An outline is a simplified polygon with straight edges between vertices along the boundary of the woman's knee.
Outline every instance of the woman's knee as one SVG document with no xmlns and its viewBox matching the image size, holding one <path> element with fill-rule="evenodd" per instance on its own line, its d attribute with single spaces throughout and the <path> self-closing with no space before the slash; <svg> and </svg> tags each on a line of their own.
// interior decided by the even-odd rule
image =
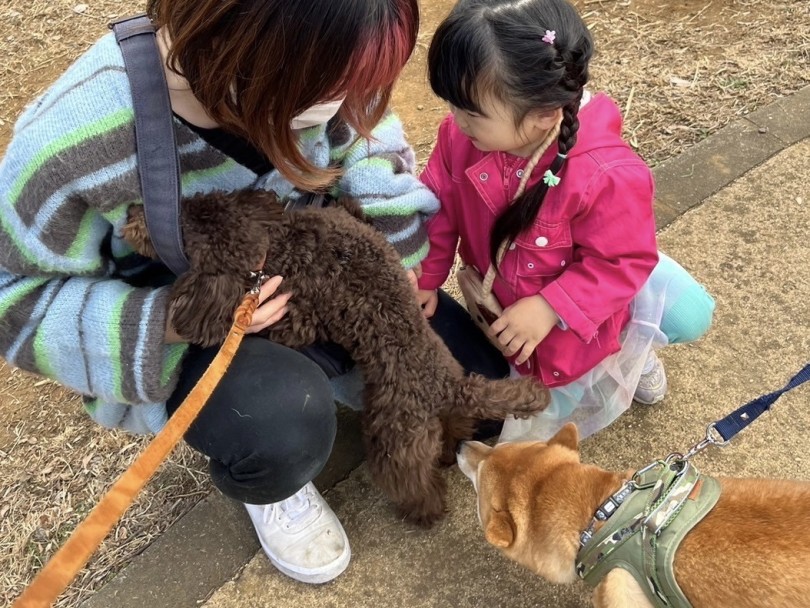
<svg viewBox="0 0 810 608">
<path fill-rule="evenodd" d="M 492 345 L 483 332 L 474 322 L 465 308 L 444 291 L 438 290 L 439 302 L 435 313 L 430 320 L 431 327 L 439 336 L 454 356 L 465 369 L 467 373 L 476 373 L 491 378 L 502 378 L 509 375 L 509 364 L 499 350 Z"/>
<path fill-rule="evenodd" d="M 210 457 L 213 482 L 226 494 L 241 501 L 262 504 L 282 499 L 292 494 L 318 474 L 328 460 L 334 441 L 337 426 L 333 396 L 327 377 L 317 365 L 299 353 L 262 339 L 245 339 L 229 369 L 186 437 L 190 445 Z"/>
</svg>

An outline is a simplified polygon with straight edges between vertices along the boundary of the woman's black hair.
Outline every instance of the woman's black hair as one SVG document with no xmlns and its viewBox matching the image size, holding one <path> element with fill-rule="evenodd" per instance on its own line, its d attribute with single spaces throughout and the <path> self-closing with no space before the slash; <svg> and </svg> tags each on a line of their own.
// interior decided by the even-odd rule
<svg viewBox="0 0 810 608">
<path fill-rule="evenodd" d="M 516 128 L 534 110 L 562 109 L 562 122 L 557 143 L 559 154 L 548 169 L 558 177 L 568 154 L 576 142 L 579 123 L 577 115 L 588 76 L 588 64 L 593 52 L 591 35 L 576 9 L 566 0 L 461 0 L 436 30 L 430 46 L 428 58 L 430 84 L 436 95 L 463 110 L 480 113 L 482 99 L 490 95 L 513 108 Z M 497 218 L 491 235 L 490 256 L 495 264 L 498 247 L 504 242 L 511 242 L 534 223 L 549 186 L 542 180 L 521 196 Z M 554 32 L 552 44 L 543 40 L 547 31 Z"/>
</svg>

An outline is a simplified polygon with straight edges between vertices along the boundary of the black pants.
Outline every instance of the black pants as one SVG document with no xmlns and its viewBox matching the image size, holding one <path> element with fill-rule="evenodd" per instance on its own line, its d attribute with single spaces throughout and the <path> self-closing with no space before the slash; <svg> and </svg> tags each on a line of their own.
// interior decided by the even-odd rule
<svg viewBox="0 0 810 608">
<path fill-rule="evenodd" d="M 336 411 L 328 376 L 351 367 L 352 363 L 340 349 L 308 349 L 309 356 L 261 338 L 248 336 L 244 340 L 227 372 L 185 437 L 188 444 L 208 457 L 213 483 L 226 495 L 241 502 L 265 504 L 289 497 L 314 478 L 324 466 L 331 452 L 336 433 Z M 473 323 L 465 309 L 445 293 L 440 292 L 439 306 L 430 323 L 466 370 L 494 378 L 505 377 L 509 372 L 508 363 Z M 217 347 L 203 349 L 192 347 L 184 362 L 177 389 L 167 404 L 169 415 L 174 412 L 205 370 L 217 352 Z M 498 431 L 497 426 L 490 425 L 481 432 L 491 435 Z"/>
</svg>

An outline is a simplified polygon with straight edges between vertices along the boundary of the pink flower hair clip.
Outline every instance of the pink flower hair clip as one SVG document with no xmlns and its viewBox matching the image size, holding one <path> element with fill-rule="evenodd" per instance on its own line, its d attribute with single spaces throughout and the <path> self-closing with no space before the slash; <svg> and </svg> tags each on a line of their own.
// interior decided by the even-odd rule
<svg viewBox="0 0 810 608">
<path fill-rule="evenodd" d="M 556 32 L 553 30 L 546 30 L 544 36 L 542 37 L 542 41 L 550 45 L 554 45 L 556 38 Z"/>
</svg>

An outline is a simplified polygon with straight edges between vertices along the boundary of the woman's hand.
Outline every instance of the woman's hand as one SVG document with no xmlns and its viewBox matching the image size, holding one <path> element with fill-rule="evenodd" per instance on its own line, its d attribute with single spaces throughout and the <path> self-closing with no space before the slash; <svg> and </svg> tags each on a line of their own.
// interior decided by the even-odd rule
<svg viewBox="0 0 810 608">
<path fill-rule="evenodd" d="M 258 332 L 278 322 L 287 312 L 287 305 L 292 293 L 284 293 L 275 297 L 270 298 L 276 292 L 282 281 L 282 276 L 274 276 L 265 282 L 261 287 L 259 293 L 259 305 L 253 315 L 251 324 L 244 333 L 249 334 Z M 172 313 L 170 308 L 167 316 L 164 343 L 169 344 L 186 342 L 186 340 L 177 334 L 172 323 Z"/>
<path fill-rule="evenodd" d="M 505 310 L 502 314 L 490 327 L 491 334 L 496 337 L 502 351 L 508 358 L 519 352 L 514 364 L 520 365 L 527 361 L 538 345 L 558 322 L 559 318 L 554 310 L 542 296 L 534 295 L 519 300 Z"/>
<path fill-rule="evenodd" d="M 250 334 L 258 332 L 272 325 L 282 319 L 288 310 L 287 305 L 292 293 L 283 293 L 271 298 L 277 291 L 282 281 L 282 277 L 277 275 L 266 281 L 261 287 L 259 293 L 259 305 L 253 315 L 251 324 L 246 330 L 245 334 Z"/>
<path fill-rule="evenodd" d="M 436 289 L 430 290 L 425 290 L 417 289 L 417 298 L 420 305 L 423 310 L 423 313 L 426 318 L 430 318 L 434 315 L 438 302 L 438 294 Z"/>
</svg>

